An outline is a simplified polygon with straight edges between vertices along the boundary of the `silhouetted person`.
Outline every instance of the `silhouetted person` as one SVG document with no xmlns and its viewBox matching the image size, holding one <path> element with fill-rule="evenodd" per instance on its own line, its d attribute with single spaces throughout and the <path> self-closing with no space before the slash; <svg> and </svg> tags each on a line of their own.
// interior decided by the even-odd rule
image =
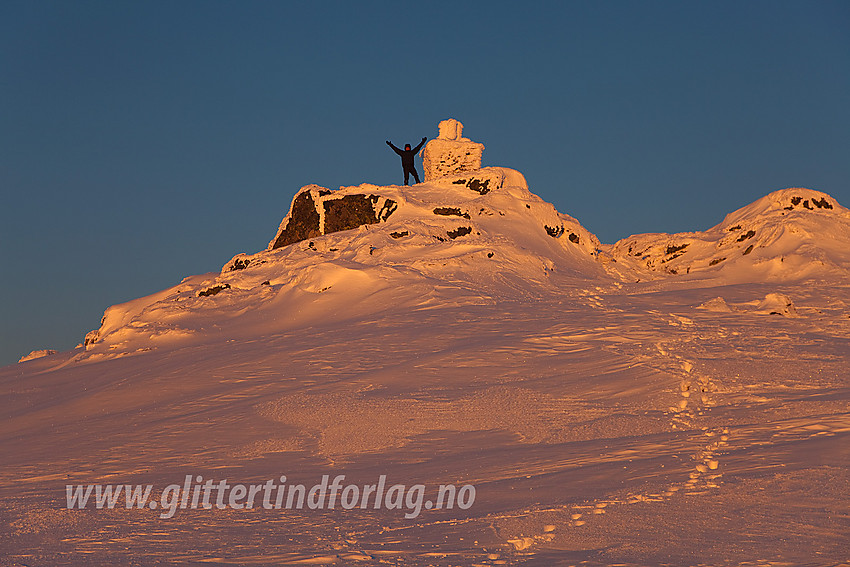
<svg viewBox="0 0 850 567">
<path fill-rule="evenodd" d="M 427 138 L 423 137 L 420 143 L 414 148 L 412 150 L 410 144 L 405 144 L 404 150 L 399 149 L 389 141 L 385 141 L 401 158 L 404 175 L 404 185 L 408 186 L 409 176 L 412 172 L 412 174 L 417 184 L 421 182 L 414 165 L 414 159 L 415 155 L 420 149 L 425 142 Z"/>
</svg>

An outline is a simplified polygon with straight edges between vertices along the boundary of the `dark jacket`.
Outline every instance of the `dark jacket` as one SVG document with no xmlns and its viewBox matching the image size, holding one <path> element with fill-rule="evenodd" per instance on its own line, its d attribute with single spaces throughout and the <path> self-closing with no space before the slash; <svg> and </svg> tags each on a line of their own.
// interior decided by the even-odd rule
<svg viewBox="0 0 850 567">
<path fill-rule="evenodd" d="M 415 155 L 420 149 L 425 142 L 427 138 L 422 138 L 422 140 L 415 148 L 408 150 L 400 149 L 395 146 L 389 141 L 386 142 L 393 150 L 396 153 L 401 157 L 403 168 L 408 169 L 414 168 L 414 159 Z"/>
</svg>

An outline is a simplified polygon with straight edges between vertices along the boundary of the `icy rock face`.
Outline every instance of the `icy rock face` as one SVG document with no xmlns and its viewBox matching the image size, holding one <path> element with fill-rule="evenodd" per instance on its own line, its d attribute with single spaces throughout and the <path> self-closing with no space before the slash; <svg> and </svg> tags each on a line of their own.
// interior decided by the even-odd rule
<svg viewBox="0 0 850 567">
<path fill-rule="evenodd" d="M 480 169 L 484 145 L 462 137 L 463 124 L 454 119 L 440 121 L 438 138 L 432 140 L 427 143 L 421 152 L 425 181 L 458 173 Z"/>
<path fill-rule="evenodd" d="M 361 226 L 385 221 L 395 210 L 397 206 L 396 202 L 376 195 L 356 194 L 343 195 L 316 185 L 310 185 L 302 188 L 293 200 L 289 213 L 283 220 L 274 239 L 270 242 L 268 249 L 272 250 L 311 238 L 330 233 L 353 229 Z"/>
</svg>

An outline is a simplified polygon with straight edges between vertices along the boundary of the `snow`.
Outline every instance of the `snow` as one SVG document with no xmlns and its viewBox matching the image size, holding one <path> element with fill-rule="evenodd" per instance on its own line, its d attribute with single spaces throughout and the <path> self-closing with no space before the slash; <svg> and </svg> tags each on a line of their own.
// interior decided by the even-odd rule
<svg viewBox="0 0 850 567">
<path fill-rule="evenodd" d="M 481 167 L 484 144 L 473 142 L 469 139 L 462 137 L 463 124 L 454 119 L 447 119 L 439 123 L 439 133 L 438 138 L 430 140 L 420 152 L 423 160 L 424 178 L 426 182 L 445 176 L 463 172 L 477 170 Z"/>
<path fill-rule="evenodd" d="M 438 126 L 439 133 L 437 138 L 449 140 L 458 140 L 462 139 L 462 133 L 463 125 L 455 119 L 447 119 L 440 122 Z"/>
<path fill-rule="evenodd" d="M 847 561 L 850 412 L 850 215 L 830 195 L 804 189 L 781 190 L 743 207 L 706 232 L 636 235 L 609 246 L 530 190 L 521 172 L 488 166 L 434 177 L 413 187 L 364 184 L 334 190 L 306 185 L 319 219 L 315 236 L 276 248 L 272 246 L 294 216 L 288 213 L 268 249 L 235 256 L 218 271 L 189 277 L 171 288 L 107 309 L 100 326 L 79 349 L 32 358 L 0 370 L 4 467 L 0 471 L 0 521 L 7 536 L 0 547 L 9 564 L 127 564 L 135 561 L 242 564 L 432 565 L 791 564 L 831 565 Z M 181 510 L 165 521 L 156 509 L 65 510 L 66 484 L 149 483 L 161 489 L 192 474 L 250 484 L 283 475 L 306 484 L 337 473 L 360 485 L 386 474 L 391 483 L 473 484 L 478 496 L 470 509 L 430 510 L 411 520 L 394 510 Z M 373 213 L 392 199 L 394 212 L 348 230 L 328 231 L 325 203 L 356 195 L 375 196 Z"/>
<path fill-rule="evenodd" d="M 20 358 L 18 362 L 24 362 L 51 355 L 57 354 L 57 351 L 52 349 L 36 349 L 27 354 Z"/>
<path fill-rule="evenodd" d="M 723 283 L 800 280 L 814 277 L 845 274 L 850 267 L 850 212 L 826 193 L 798 188 L 792 188 L 774 192 L 728 215 L 721 223 L 706 231 L 674 234 L 646 234 L 630 236 L 615 243 L 610 251 L 610 259 L 619 263 L 615 270 L 623 277 L 654 279 L 673 275 L 686 280 L 716 278 Z"/>
</svg>

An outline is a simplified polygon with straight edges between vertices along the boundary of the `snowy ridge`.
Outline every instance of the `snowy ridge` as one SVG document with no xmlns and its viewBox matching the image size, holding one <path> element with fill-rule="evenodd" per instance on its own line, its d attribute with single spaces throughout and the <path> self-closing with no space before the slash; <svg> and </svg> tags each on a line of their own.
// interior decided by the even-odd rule
<svg viewBox="0 0 850 567">
<path fill-rule="evenodd" d="M 671 234 L 655 233 L 636 235 L 620 240 L 611 247 L 608 266 L 611 272 L 624 278 L 633 277 L 645 279 L 674 276 L 687 280 L 698 278 L 719 278 L 725 283 L 796 280 L 836 273 L 846 274 L 850 266 L 850 212 L 828 194 L 803 188 L 791 188 L 774 192 L 726 216 L 721 223 L 706 231 Z"/>
<path fill-rule="evenodd" d="M 709 279 L 720 285 L 750 282 L 787 282 L 838 274 L 845 277 L 850 269 L 850 212 L 825 193 L 804 189 L 787 189 L 770 194 L 728 215 L 720 224 L 704 232 L 636 235 L 605 246 L 575 219 L 559 212 L 530 191 L 522 174 L 509 168 L 490 167 L 443 177 L 411 187 L 363 184 L 334 191 L 311 184 L 299 190 L 268 249 L 255 254 L 238 254 L 216 274 L 194 276 L 169 289 L 106 309 L 100 328 L 86 336 L 87 359 L 146 351 L 159 345 L 196 343 L 237 332 L 250 335 L 281 331 L 328 320 L 339 321 L 401 307 L 489 302 L 512 298 L 529 299 L 562 294 L 593 285 L 614 289 L 625 283 L 665 280 L 670 286 Z"/>
</svg>

